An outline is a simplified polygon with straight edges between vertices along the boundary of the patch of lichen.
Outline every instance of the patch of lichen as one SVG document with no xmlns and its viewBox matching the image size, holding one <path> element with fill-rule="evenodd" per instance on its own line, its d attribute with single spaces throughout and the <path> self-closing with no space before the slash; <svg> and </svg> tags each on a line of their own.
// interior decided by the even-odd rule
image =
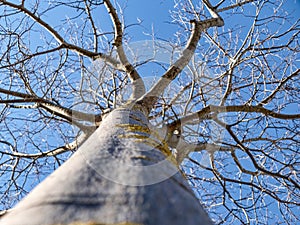
<svg viewBox="0 0 300 225">
<path fill-rule="evenodd" d="M 135 139 L 134 141 L 139 143 L 143 143 L 153 148 L 160 150 L 167 158 L 170 161 L 175 165 L 177 165 L 177 162 L 175 158 L 172 154 L 166 141 L 154 130 L 150 130 L 148 127 L 142 126 L 135 124 L 120 124 L 116 126 L 123 128 L 128 133 L 119 135 L 118 137 L 121 138 L 130 138 Z"/>
<path fill-rule="evenodd" d="M 115 126 L 120 127 L 124 129 L 129 132 L 140 132 L 144 133 L 149 134 L 151 133 L 150 129 L 148 127 L 135 124 L 119 124 Z"/>
</svg>

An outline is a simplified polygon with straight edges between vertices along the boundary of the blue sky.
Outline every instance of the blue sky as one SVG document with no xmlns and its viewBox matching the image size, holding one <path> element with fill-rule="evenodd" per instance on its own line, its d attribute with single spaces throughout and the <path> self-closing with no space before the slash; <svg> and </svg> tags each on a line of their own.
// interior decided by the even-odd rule
<svg viewBox="0 0 300 225">
<path fill-rule="evenodd" d="M 154 33 L 157 38 L 161 38 L 167 40 L 174 38 L 174 32 L 177 30 L 178 26 L 174 24 L 170 24 L 171 19 L 168 11 L 172 9 L 174 4 L 172 0 L 131 0 L 127 1 L 120 1 L 124 6 L 127 5 L 125 9 L 125 21 L 127 25 L 143 21 L 142 26 L 134 26 L 130 27 L 127 31 L 132 38 L 131 42 L 152 39 L 148 34 Z M 294 15 L 298 15 L 298 20 L 300 15 L 300 0 L 287 0 L 287 6 L 289 11 L 294 11 Z M 99 23 L 102 22 L 104 23 L 110 20 L 104 16 L 99 18 Z M 52 23 L 59 22 L 55 17 L 49 18 L 46 19 Z M 231 23 L 228 20 L 224 23 Z M 240 21 L 246 23 L 246 21 Z"/>
<path fill-rule="evenodd" d="M 129 1 L 126 10 L 126 15 L 125 19 L 128 23 L 132 23 L 137 22 L 137 18 L 143 21 L 144 32 L 150 33 L 154 31 L 155 36 L 167 40 L 172 38 L 174 33 L 177 29 L 177 26 L 169 23 L 170 19 L 170 15 L 166 12 L 173 7 L 173 1 L 146 1 L 132 0 Z M 295 21 L 300 18 L 300 0 L 288 0 L 285 5 L 287 10 L 288 11 L 293 13 L 294 18 L 293 20 Z M 128 32 L 132 29 L 134 31 L 133 40 L 141 40 L 145 39 L 150 38 L 142 34 L 140 27 L 129 28 Z M 276 204 L 268 207 L 267 211 L 273 212 L 278 212 Z M 248 21 L 244 20 L 238 22 L 244 25 L 250 25 Z M 227 25 L 231 23 L 236 21 L 225 20 L 225 30 Z M 266 203 L 273 203 L 274 199 L 266 198 Z M 297 111 L 298 109 L 292 108 L 293 112 Z M 267 223 L 272 224 L 271 220 Z M 201 188 L 197 191 L 201 192 Z M 222 12 L 221 16 L 225 14 Z M 233 224 L 240 224 L 238 222 Z M 247 29 L 244 30 L 247 32 Z M 276 217 L 273 218 L 276 220 Z M 263 221 L 260 222 L 264 223 Z"/>
<path fill-rule="evenodd" d="M 168 23 L 172 20 L 168 11 L 174 9 L 174 1 L 170 0 L 155 0 L 151 1 L 131 0 L 128 1 L 124 1 L 124 5 L 128 5 L 125 9 L 126 15 L 125 20 L 128 24 L 137 22 L 140 20 L 144 22 L 142 24 L 146 32 L 150 33 L 154 30 L 155 34 L 161 37 L 168 39 L 168 36 L 172 36 L 173 32 L 177 30 L 178 26 Z M 300 0 L 287 0 L 286 2 L 287 10 L 295 13 L 300 19 Z M 138 40 L 146 37 L 141 34 L 141 32 L 134 33 L 134 38 Z"/>
</svg>

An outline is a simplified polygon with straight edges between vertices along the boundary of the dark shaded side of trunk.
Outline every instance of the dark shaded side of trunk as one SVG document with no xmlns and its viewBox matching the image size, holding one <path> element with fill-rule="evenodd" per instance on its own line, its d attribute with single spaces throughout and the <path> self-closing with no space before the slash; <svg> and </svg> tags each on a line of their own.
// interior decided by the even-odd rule
<svg viewBox="0 0 300 225">
<path fill-rule="evenodd" d="M 210 220 L 182 176 L 173 165 L 157 148 L 164 148 L 157 133 L 151 134 L 148 128 L 148 123 L 143 113 L 137 110 L 120 108 L 110 113 L 95 132 L 77 151 L 72 157 L 39 185 L 10 212 L 0 220 L 0 225 L 41 225 L 70 224 L 76 222 L 92 222 L 102 224 L 112 224 L 128 222 L 133 224 L 156 225 L 188 225 L 211 224 Z"/>
</svg>

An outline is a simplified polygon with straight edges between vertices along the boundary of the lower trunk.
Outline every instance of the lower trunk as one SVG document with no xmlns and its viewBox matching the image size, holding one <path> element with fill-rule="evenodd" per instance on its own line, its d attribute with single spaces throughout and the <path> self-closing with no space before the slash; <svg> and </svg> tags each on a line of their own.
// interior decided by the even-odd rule
<svg viewBox="0 0 300 225">
<path fill-rule="evenodd" d="M 128 224 L 166 225 L 170 224 L 177 225 L 188 225 L 211 224 L 209 218 L 188 186 L 185 180 L 172 163 L 162 152 L 167 149 L 159 135 L 150 132 L 146 118 L 141 112 L 130 109 L 117 109 L 110 113 L 95 132 L 77 151 L 72 157 L 37 187 L 9 213 L 0 221 L 0 225 L 40 225 L 71 224 L 77 222 L 81 224 Z"/>
</svg>

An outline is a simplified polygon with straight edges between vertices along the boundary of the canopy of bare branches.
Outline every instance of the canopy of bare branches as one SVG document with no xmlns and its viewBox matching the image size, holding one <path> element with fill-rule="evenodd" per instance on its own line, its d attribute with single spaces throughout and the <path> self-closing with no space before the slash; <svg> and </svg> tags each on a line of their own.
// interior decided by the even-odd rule
<svg viewBox="0 0 300 225">
<path fill-rule="evenodd" d="M 253 0 L 211 1 L 175 0 L 172 4 L 162 0 L 160 4 L 170 4 L 169 21 L 170 36 L 161 36 L 150 28 L 145 28 L 141 20 L 127 20 L 127 14 L 135 13 L 127 1 L 94 0 L 72 1 L 10 1 L 0 0 L 0 130 L 0 210 L 7 210 L 11 208 L 45 177 L 63 163 L 94 131 L 110 111 L 125 104 L 138 104 L 144 109 L 153 127 L 167 134 L 165 139 L 172 151 L 200 201 L 204 204 L 212 219 L 218 224 L 267 224 L 268 222 L 294 224 L 299 223 L 300 189 L 300 109 L 299 79 L 300 69 L 299 52 L 300 20 L 287 8 L 288 1 L 278 0 L 257 1 Z M 145 33 L 144 40 L 135 40 L 135 35 Z M 158 58 L 161 52 L 167 53 L 163 60 Z"/>
</svg>

